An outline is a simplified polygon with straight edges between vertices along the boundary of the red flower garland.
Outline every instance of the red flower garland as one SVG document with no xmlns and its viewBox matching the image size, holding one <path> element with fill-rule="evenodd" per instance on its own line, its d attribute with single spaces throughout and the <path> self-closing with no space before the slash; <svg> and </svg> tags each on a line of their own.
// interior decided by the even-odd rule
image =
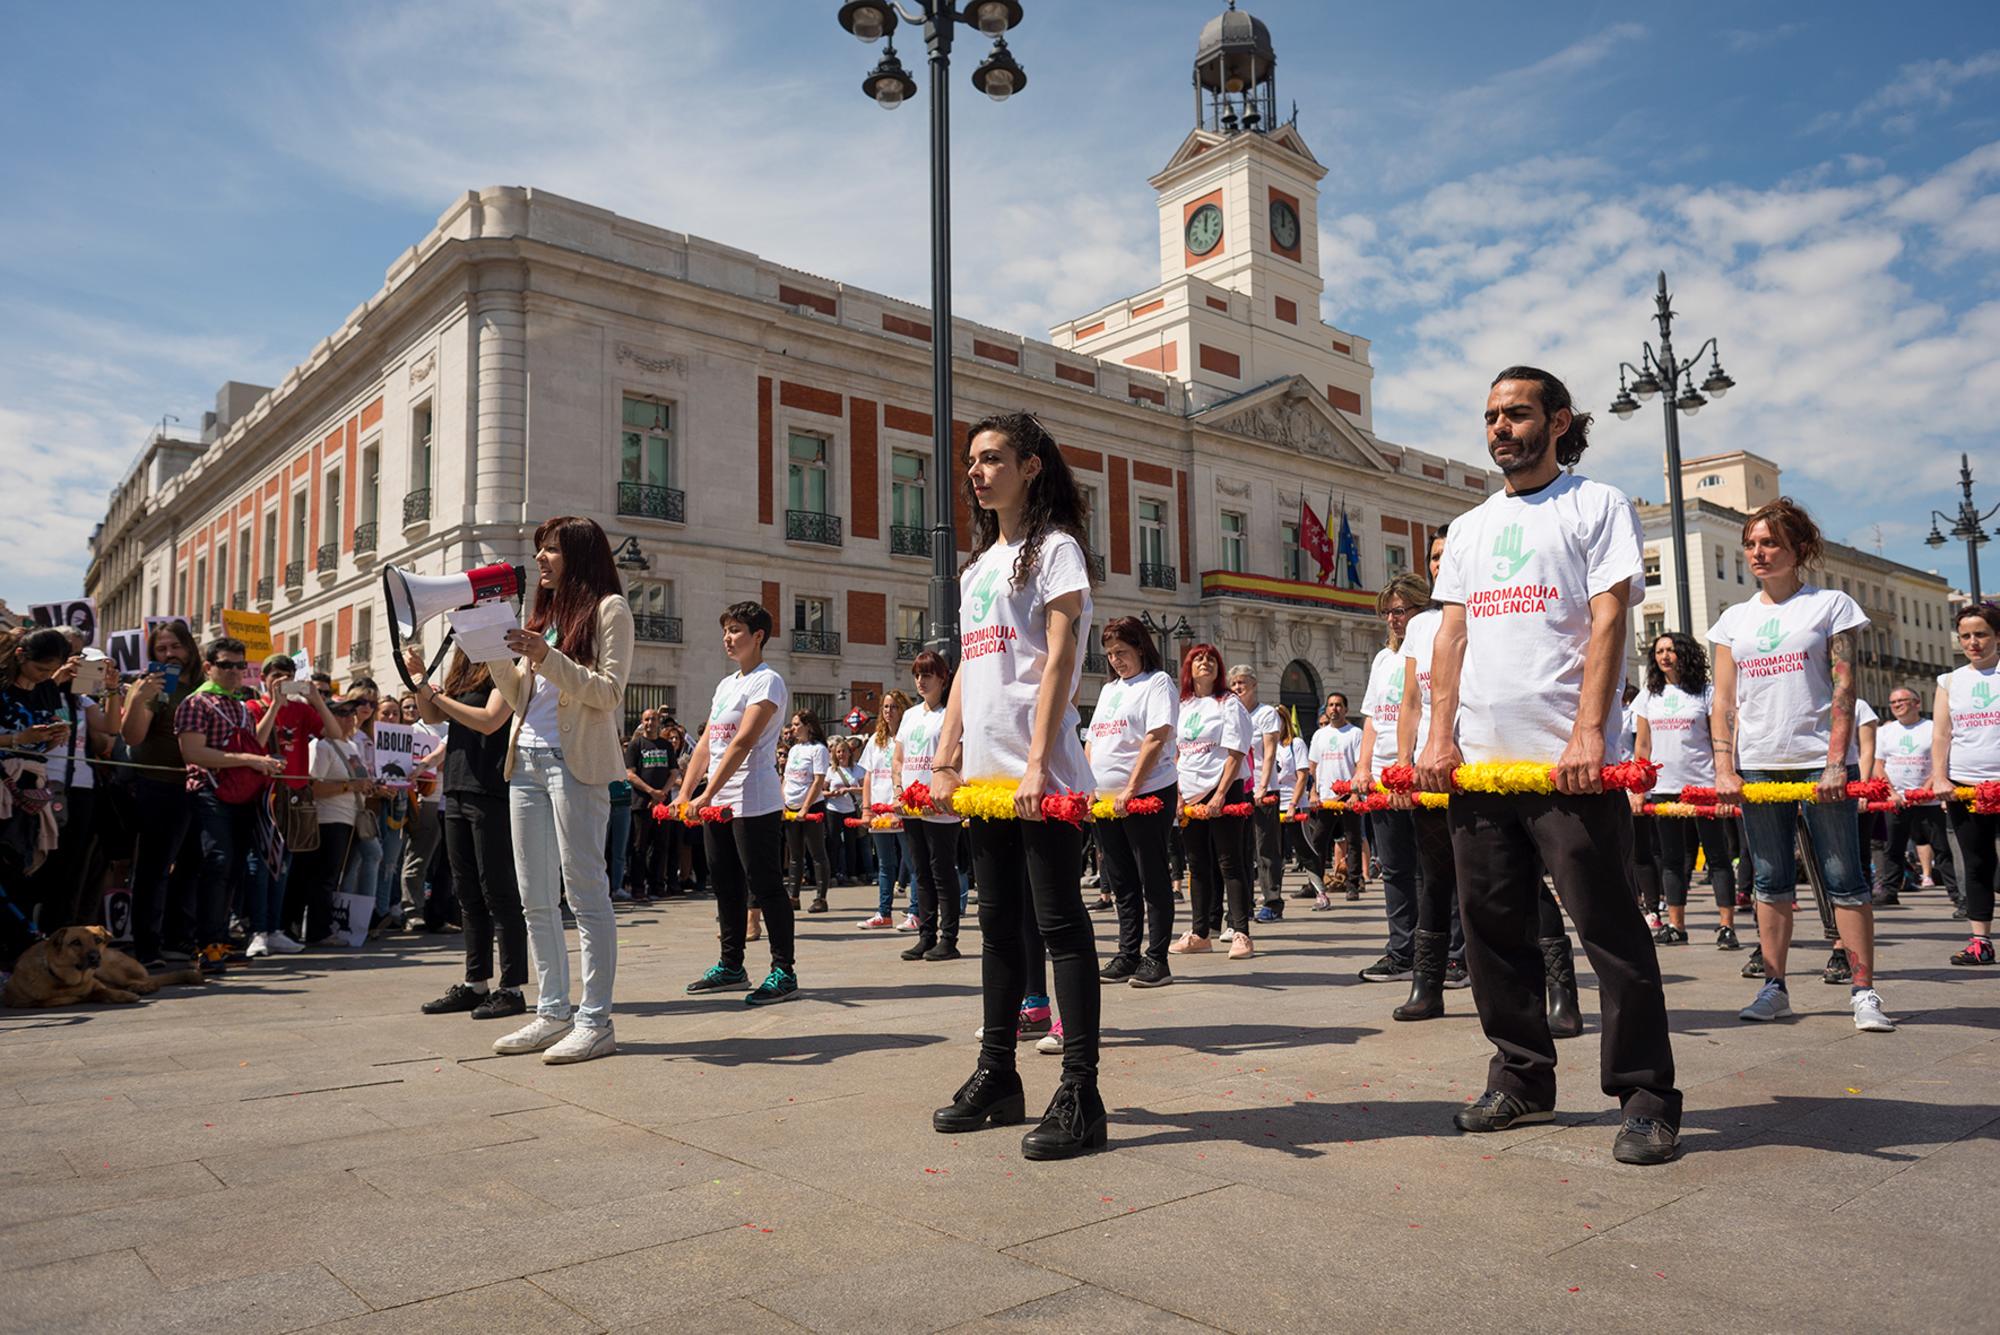
<svg viewBox="0 0 2000 1335">
<path fill-rule="evenodd" d="M 1041 803 L 1041 811 L 1045 820 L 1057 821 L 1080 827 L 1089 816 L 1094 795 L 1081 792 L 1062 792 L 1045 795 Z"/>
<path fill-rule="evenodd" d="M 1886 779 L 1869 779 L 1848 782 L 1845 787 L 1847 797 L 1874 803 L 1890 803 L 1894 791 Z M 1683 803 L 1700 806 L 1713 806 L 1719 801 L 1715 787 L 1690 785 L 1680 790 L 1678 800 Z M 1917 796 L 1922 790 L 1910 790 L 1905 799 L 1913 802 L 1933 800 L 1934 795 Z"/>
<path fill-rule="evenodd" d="M 846 817 L 843 822 L 845 828 L 857 829 L 866 827 L 869 823 L 867 818 L 855 817 Z"/>
<path fill-rule="evenodd" d="M 922 811 L 930 810 L 934 801 L 929 784 L 919 781 L 908 785 L 898 797 L 905 808 L 915 808 Z"/>
</svg>

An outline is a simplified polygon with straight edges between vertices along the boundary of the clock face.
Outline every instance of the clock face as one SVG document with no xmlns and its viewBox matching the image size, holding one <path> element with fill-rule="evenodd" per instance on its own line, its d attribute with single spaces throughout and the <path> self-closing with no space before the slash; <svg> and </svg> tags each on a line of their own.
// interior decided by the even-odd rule
<svg viewBox="0 0 2000 1335">
<path fill-rule="evenodd" d="M 1285 250 L 1297 249 L 1299 238 L 1299 220 L 1296 212 L 1290 204 L 1280 200 L 1272 203 L 1270 207 L 1270 222 L 1272 237 L 1278 247 Z"/>
<path fill-rule="evenodd" d="M 1202 205 L 1189 218 L 1185 229 L 1186 247 L 1192 254 L 1205 255 L 1212 251 L 1221 240 L 1223 231 L 1223 215 L 1217 206 L 1211 203 Z"/>
</svg>

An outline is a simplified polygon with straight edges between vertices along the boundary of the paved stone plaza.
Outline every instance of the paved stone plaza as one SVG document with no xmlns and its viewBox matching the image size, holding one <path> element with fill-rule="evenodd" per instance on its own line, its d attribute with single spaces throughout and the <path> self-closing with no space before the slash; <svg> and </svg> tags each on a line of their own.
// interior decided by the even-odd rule
<svg viewBox="0 0 2000 1335">
<path fill-rule="evenodd" d="M 1597 1088 L 1594 997 L 1585 978 L 1590 1034 L 1563 1047 L 1566 1080 L 1557 1124 L 1476 1139 L 1453 1134 L 1449 1114 L 1481 1088 L 1486 1054 L 1466 992 L 1448 993 L 1451 1018 L 1410 1026 L 1387 1019 L 1403 988 L 1356 980 L 1380 949 L 1380 891 L 1330 914 L 1300 913 L 1262 934 L 1256 961 L 1179 960 L 1175 987 L 1107 990 L 1103 1090 L 1113 1115 L 1110 1152 L 1067 1164 L 1024 1163 L 1015 1129 L 941 1138 L 928 1122 L 973 1064 L 977 955 L 949 964 L 905 964 L 894 957 L 909 938 L 852 929 L 873 891 L 847 889 L 827 917 L 801 918 L 801 1001 L 762 1012 L 680 990 L 714 956 L 711 900 L 622 909 L 617 1058 L 563 1069 L 489 1053 L 502 1024 L 416 1013 L 458 975 L 457 937 L 405 936 L 342 959 L 316 954 L 240 968 L 203 994 L 168 993 L 139 1008 L 0 1013 L 0 1252 L 4 1330 L 707 1331 L 1471 1329 L 1992 1329 L 1983 1280 L 1999 1230 L 2000 977 L 1943 963 L 1961 935 L 1937 892 L 1882 913 L 1884 994 L 1901 1033 L 1857 1035 L 1838 989 L 1800 977 L 1797 1022 L 1757 1029 L 1734 1018 L 1755 987 L 1705 942 L 1665 951 L 1690 1153 L 1667 1168 L 1627 1169 L 1609 1158 L 1615 1118 Z M 1053 1089 L 1059 1058 L 1022 1051 L 1032 1114 Z"/>
</svg>

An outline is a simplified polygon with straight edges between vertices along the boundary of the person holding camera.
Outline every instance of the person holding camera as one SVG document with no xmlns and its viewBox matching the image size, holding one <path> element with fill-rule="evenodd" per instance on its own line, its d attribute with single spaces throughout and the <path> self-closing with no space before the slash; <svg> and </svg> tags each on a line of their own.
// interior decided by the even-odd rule
<svg viewBox="0 0 2000 1335">
<path fill-rule="evenodd" d="M 201 861 L 193 824 L 193 805 L 174 721 L 177 709 L 202 683 L 200 654 L 185 620 L 177 618 L 153 625 L 147 633 L 147 669 L 129 693 L 120 732 L 136 768 L 135 801 L 138 827 L 132 878 L 134 955 L 151 969 L 168 962 L 184 964 L 192 960 L 194 881 Z"/>
</svg>

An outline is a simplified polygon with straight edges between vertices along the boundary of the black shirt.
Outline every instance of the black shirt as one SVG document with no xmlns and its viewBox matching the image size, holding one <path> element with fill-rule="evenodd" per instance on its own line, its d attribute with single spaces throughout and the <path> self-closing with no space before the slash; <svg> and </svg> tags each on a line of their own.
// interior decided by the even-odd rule
<svg viewBox="0 0 2000 1335">
<path fill-rule="evenodd" d="M 9 685 L 0 688 L 0 733 L 13 734 L 35 727 L 69 719 L 64 692 L 53 680 L 46 680 L 33 687 Z M 51 743 L 31 743 L 22 738 L 14 750 L 48 752 L 53 748 Z"/>
<path fill-rule="evenodd" d="M 677 757 L 673 749 L 664 739 L 635 736 L 626 748 L 626 762 L 629 770 L 639 775 L 648 786 L 657 789 L 664 788 L 670 781 Z"/>
<path fill-rule="evenodd" d="M 504 796 L 507 790 L 504 767 L 509 740 L 509 728 L 504 725 L 488 735 L 455 720 L 449 720 L 443 771 L 443 790 L 447 793 L 459 792 L 491 796 Z M 459 703 L 475 709 L 484 708 L 494 688 L 490 682 L 450 697 Z"/>
</svg>

